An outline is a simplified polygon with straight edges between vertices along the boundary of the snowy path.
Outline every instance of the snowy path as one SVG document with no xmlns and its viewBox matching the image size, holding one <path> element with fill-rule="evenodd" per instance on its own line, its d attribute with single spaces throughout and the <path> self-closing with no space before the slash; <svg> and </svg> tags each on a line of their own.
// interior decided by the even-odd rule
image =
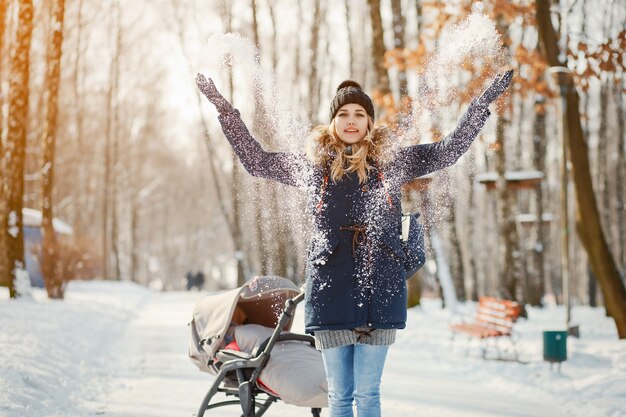
<svg viewBox="0 0 626 417">
<path fill-rule="evenodd" d="M 200 371 L 187 359 L 188 327 L 193 305 L 202 294 L 180 292 L 162 293 L 149 291 L 132 283 L 108 282 L 71 282 L 65 301 L 49 301 L 43 292 L 35 293 L 35 300 L 10 300 L 0 292 L 0 417 L 76 417 L 99 416 L 124 417 L 193 417 L 211 382 L 211 376 Z M 405 416 L 432 417 L 492 417 L 506 415 L 512 417 L 626 417 L 626 340 L 617 340 L 614 325 L 601 308 L 576 307 L 572 315 L 581 326 L 583 338 L 568 340 L 568 359 L 561 374 L 551 371 L 541 356 L 541 331 L 561 328 L 563 316 L 562 308 L 529 309 L 529 319 L 515 324 L 521 337 L 518 346 L 527 364 L 482 360 L 475 350 L 469 357 L 464 354 L 465 340 L 459 340 L 453 350 L 449 349 L 448 311 L 440 309 L 437 300 L 423 300 L 423 307 L 410 310 L 406 329 L 398 333 L 397 343 L 390 349 L 382 385 L 383 415 L 387 417 Z M 272 406 L 266 416 L 271 417 L 310 417 L 310 410 L 280 403 Z M 215 413 L 207 412 L 206 417 L 240 417 L 237 407 Z M 293 330 L 301 333 L 303 313 L 299 309 Z"/>
<path fill-rule="evenodd" d="M 189 320 L 194 302 L 198 297 L 198 293 L 164 293 L 149 299 L 141 308 L 137 315 L 128 325 L 124 336 L 116 349 L 119 360 L 111 384 L 111 393 L 106 403 L 99 408 L 99 412 L 106 416 L 133 417 L 155 417 L 190 416 L 202 398 L 204 388 L 207 384 L 207 377 L 198 371 L 187 358 L 188 329 L 186 324 Z"/>
<path fill-rule="evenodd" d="M 506 410 L 508 415 L 516 417 L 564 417 L 570 415 L 559 407 L 560 401 L 545 395 L 539 395 L 515 382 L 515 371 L 510 368 L 526 367 L 520 364 L 487 362 L 483 365 L 488 368 L 501 367 L 511 380 L 493 378 L 476 369 L 484 362 L 474 357 L 468 359 L 458 352 L 449 352 L 447 344 L 441 349 L 424 344 L 425 340 L 414 338 L 415 332 L 399 332 L 398 342 L 390 351 L 382 385 L 383 411 L 386 416 L 457 417 L 465 416 L 486 417 L 501 416 Z M 210 383 L 211 376 L 198 371 L 186 357 L 188 334 L 187 322 L 198 293 L 166 293 L 149 299 L 128 327 L 120 351 L 124 364 L 114 376 L 110 398 L 99 411 L 105 415 L 118 417 L 162 417 L 194 415 L 200 402 Z M 310 416 L 308 409 L 280 404 L 274 404 L 268 416 Z M 232 408 L 219 411 L 219 417 L 240 416 L 238 409 Z M 301 331 L 302 323 L 297 321 L 294 330 Z M 438 328 L 432 340 L 441 341 L 436 335 L 442 331 Z M 458 376 L 464 367 L 467 371 Z"/>
</svg>

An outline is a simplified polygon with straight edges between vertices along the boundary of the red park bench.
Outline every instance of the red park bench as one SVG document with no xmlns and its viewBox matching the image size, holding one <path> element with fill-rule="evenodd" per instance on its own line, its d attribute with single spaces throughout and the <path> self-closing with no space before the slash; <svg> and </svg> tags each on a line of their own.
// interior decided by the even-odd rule
<svg viewBox="0 0 626 417">
<path fill-rule="evenodd" d="M 499 338 L 504 337 L 508 338 L 512 345 L 516 362 L 518 358 L 513 330 L 514 324 L 520 316 L 525 314 L 524 307 L 515 301 L 498 299 L 494 297 L 480 297 L 475 315 L 472 322 L 453 323 L 449 325 L 452 332 L 451 344 L 453 342 L 456 334 L 461 333 L 466 334 L 470 342 L 474 338 L 481 340 L 482 356 L 485 359 L 489 340 L 492 340 L 498 352 L 498 359 L 502 358 L 500 349 L 497 342 Z"/>
</svg>

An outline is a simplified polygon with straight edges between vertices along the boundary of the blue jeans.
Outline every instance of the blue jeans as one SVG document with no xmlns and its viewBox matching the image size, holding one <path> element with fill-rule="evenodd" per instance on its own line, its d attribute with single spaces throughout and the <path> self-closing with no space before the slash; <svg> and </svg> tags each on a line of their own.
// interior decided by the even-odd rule
<svg viewBox="0 0 626 417">
<path fill-rule="evenodd" d="M 353 417 L 353 400 L 356 404 L 358 417 L 381 417 L 380 384 L 385 360 L 389 346 L 382 346 L 362 344 L 357 344 L 321 350 L 328 382 L 328 390 L 330 417 Z"/>
</svg>

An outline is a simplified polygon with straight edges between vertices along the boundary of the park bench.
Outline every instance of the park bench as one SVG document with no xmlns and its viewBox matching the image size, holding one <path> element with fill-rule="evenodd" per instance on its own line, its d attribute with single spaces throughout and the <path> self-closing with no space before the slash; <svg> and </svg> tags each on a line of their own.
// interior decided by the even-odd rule
<svg viewBox="0 0 626 417">
<path fill-rule="evenodd" d="M 502 359 L 502 352 L 498 344 L 500 338 L 505 337 L 509 340 L 513 348 L 514 357 L 517 362 L 518 356 L 515 344 L 515 339 L 513 331 L 514 324 L 524 312 L 524 307 L 515 301 L 498 299 L 494 297 L 480 297 L 473 321 L 469 322 L 451 323 L 450 328 L 452 332 L 451 343 L 452 344 L 456 335 L 460 333 L 467 335 L 470 344 L 472 339 L 476 338 L 481 341 L 482 357 L 486 358 L 487 349 L 491 340 L 498 353 L 498 359 Z"/>
</svg>

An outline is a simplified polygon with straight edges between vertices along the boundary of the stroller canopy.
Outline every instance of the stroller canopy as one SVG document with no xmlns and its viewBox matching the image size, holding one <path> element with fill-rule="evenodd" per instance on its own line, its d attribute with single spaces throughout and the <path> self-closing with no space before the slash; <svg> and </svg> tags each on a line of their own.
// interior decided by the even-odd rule
<svg viewBox="0 0 626 417">
<path fill-rule="evenodd" d="M 239 316 L 245 317 L 245 321 L 238 324 L 256 324 L 266 327 L 275 327 L 287 299 L 295 297 L 301 292 L 294 283 L 287 279 L 275 276 L 258 276 L 238 288 L 220 293 L 208 295 L 200 299 L 195 305 L 191 322 L 191 338 L 189 348 L 189 355 L 192 362 L 202 371 L 215 374 L 215 369 L 209 365 L 216 353 L 223 345 L 224 337 L 236 311 Z M 293 318 L 284 326 L 283 331 L 290 331 L 292 324 Z"/>
</svg>

